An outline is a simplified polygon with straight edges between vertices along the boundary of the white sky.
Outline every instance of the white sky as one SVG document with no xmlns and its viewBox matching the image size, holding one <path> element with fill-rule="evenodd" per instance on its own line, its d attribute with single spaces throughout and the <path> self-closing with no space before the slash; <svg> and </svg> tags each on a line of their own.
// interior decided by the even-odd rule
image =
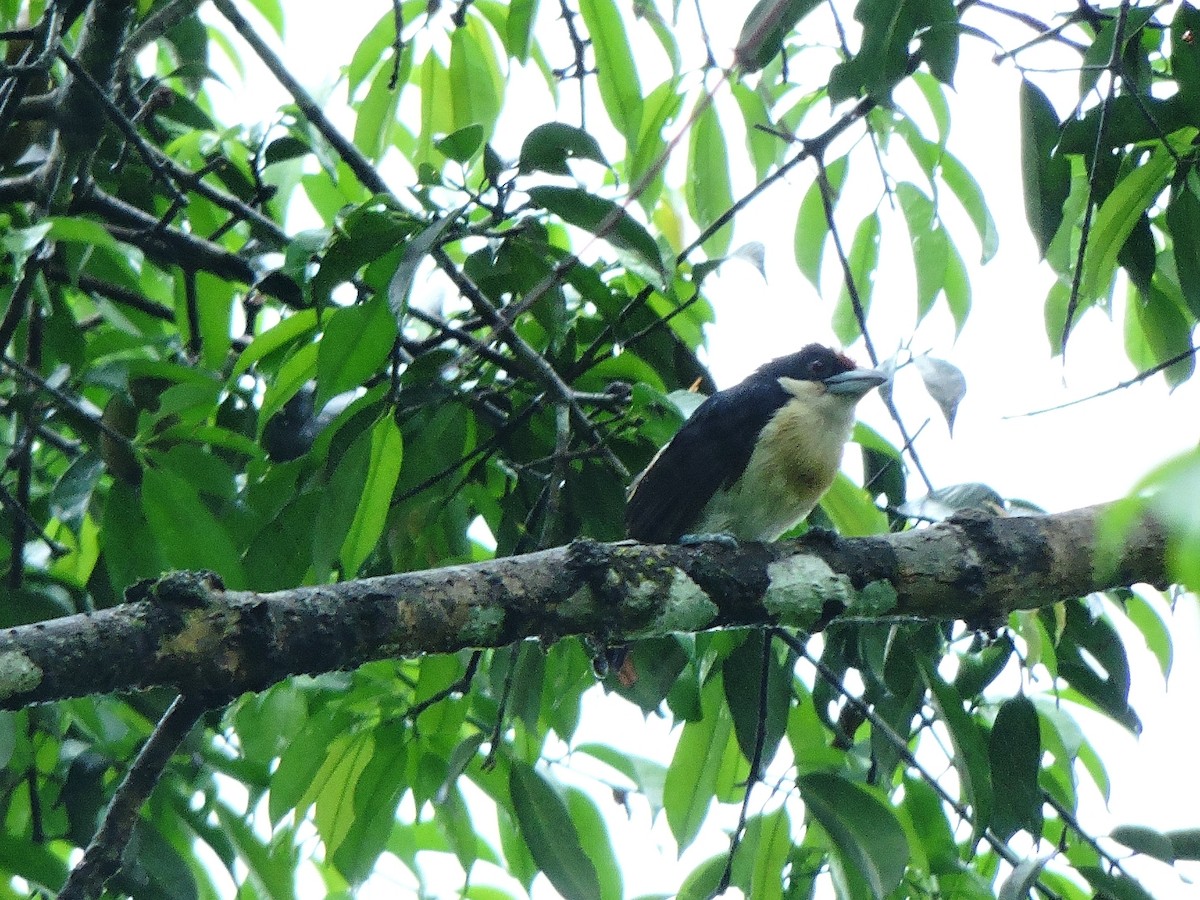
<svg viewBox="0 0 1200 900">
<path fill-rule="evenodd" d="M 953 362 L 965 371 L 969 392 L 958 413 L 953 439 L 910 368 L 898 376 L 895 398 L 911 432 L 932 417 L 917 443 L 923 464 L 938 486 L 981 480 L 1006 497 L 1024 498 L 1055 512 L 1120 497 L 1161 461 L 1195 446 L 1200 433 L 1195 379 L 1170 394 L 1161 378 L 1072 408 L 1036 417 L 1007 418 L 1110 387 L 1135 373 L 1124 354 L 1120 314 L 1113 323 L 1097 310 L 1087 313 L 1072 336 L 1065 363 L 1051 356 L 1043 325 L 1043 301 L 1053 276 L 1039 263 L 1022 208 L 1016 99 L 1019 76 L 1011 66 L 996 67 L 978 41 L 964 38 L 951 106 L 951 148 L 980 181 L 1000 234 L 1000 251 L 982 270 L 974 232 L 959 213 L 942 208 L 969 268 L 975 298 L 968 324 L 956 342 L 948 314 L 939 308 L 913 333 L 913 292 L 903 227 L 888 232 L 887 222 L 870 326 L 879 351 L 887 357 L 902 340 Z M 1200 681 L 1200 622 L 1193 599 L 1180 602 L 1172 629 L 1176 660 L 1168 691 L 1154 661 L 1135 634 L 1128 644 L 1133 672 L 1132 703 L 1146 725 L 1140 740 L 1107 723 L 1088 723 L 1088 732 L 1104 754 L 1114 786 L 1108 810 L 1096 796 L 1084 796 L 1084 820 L 1097 834 L 1127 822 L 1167 829 L 1200 826 L 1200 782 L 1192 774 L 1197 732 L 1193 701 Z M 833 341 L 828 322 L 841 280 L 827 252 L 823 301 L 797 273 L 791 250 L 795 213 L 813 172 L 802 167 L 737 219 L 733 246 L 757 240 L 767 248 L 767 282 L 746 264 L 730 263 L 706 286 L 717 310 L 717 325 L 709 331 L 709 365 L 720 385 L 729 386 L 767 359 L 790 352 L 809 340 Z M 331 82 L 360 39 L 390 4 L 351 0 L 333 17 L 325 5 L 289 3 L 285 57 L 313 91 Z M 680 866 L 664 822 L 650 831 L 644 807 L 634 806 L 634 821 L 600 797 L 621 861 L 635 860 L 625 875 L 626 894 L 673 889 L 693 865 L 725 846 L 719 834 L 689 851 Z M 675 741 L 661 720 L 643 720 L 632 705 L 590 697 L 576 742 L 622 737 L 626 748 L 667 761 Z M 251 74 L 252 91 L 225 97 L 247 122 L 270 119 L 283 96 L 268 74 Z M 513 156 L 527 128 L 555 117 L 569 122 L 574 88 L 563 91 L 564 110 L 557 113 L 531 94 L 524 122 L 508 108 L 502 119 L 512 130 L 497 145 Z M 718 60 L 727 62 L 738 33 L 743 4 L 703 4 Z M 1134 859 L 1127 864 L 1157 898 L 1194 897 L 1197 891 L 1166 866 Z M 861 212 L 877 202 L 877 183 L 843 201 L 851 215 L 840 221 L 847 244 Z M 879 400 L 871 396 L 861 406 L 861 417 L 900 444 Z M 735 197 L 751 186 L 746 171 L 735 179 Z M 651 45 L 637 58 L 653 67 L 658 47 Z M 1026 4 L 1045 19 L 1048 3 Z M 685 27 L 691 27 L 691 4 L 682 4 Z M 450 897 L 460 884 L 453 875 L 443 894 Z M 385 874 L 380 897 L 397 887 Z M 859 344 L 849 351 L 863 363 L 867 356 Z M 730 138 L 731 157 L 738 158 L 742 147 Z M 643 72 L 644 89 L 658 83 Z M 1010 44 L 1029 36 L 1017 29 Z M 920 494 L 914 472 L 910 495 Z M 479 871 L 475 883 L 493 880 Z M 599 119 L 597 101 L 589 121 Z"/>
</svg>

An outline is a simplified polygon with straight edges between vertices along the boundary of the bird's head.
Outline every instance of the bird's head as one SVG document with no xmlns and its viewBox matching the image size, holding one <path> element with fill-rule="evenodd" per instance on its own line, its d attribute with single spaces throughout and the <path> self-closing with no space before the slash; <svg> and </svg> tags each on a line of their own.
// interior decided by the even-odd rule
<svg viewBox="0 0 1200 900">
<path fill-rule="evenodd" d="M 847 400 L 852 405 L 868 392 L 890 380 L 881 370 L 861 368 L 847 356 L 830 348 L 813 343 L 793 354 L 773 360 L 760 368 L 757 373 L 777 379 L 792 394 L 799 392 L 829 395 Z"/>
</svg>

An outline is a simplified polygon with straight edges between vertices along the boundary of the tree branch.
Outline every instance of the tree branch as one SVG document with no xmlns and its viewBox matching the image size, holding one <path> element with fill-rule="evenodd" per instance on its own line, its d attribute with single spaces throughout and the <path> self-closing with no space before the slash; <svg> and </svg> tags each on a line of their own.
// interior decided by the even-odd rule
<svg viewBox="0 0 1200 900">
<path fill-rule="evenodd" d="M 580 540 L 566 547 L 481 563 L 268 593 L 226 590 L 212 574 L 174 573 L 126 592 L 131 602 L 103 611 L 12 628 L 0 635 L 0 709 L 98 693 L 171 685 L 214 704 L 292 675 L 352 668 L 370 660 L 498 646 L 533 636 L 548 641 L 571 635 L 597 634 L 618 641 L 676 632 L 777 624 L 811 630 L 837 616 L 985 620 L 1102 590 L 1139 583 L 1166 586 L 1165 529 L 1146 515 L 1126 531 L 1120 544 L 1100 539 L 1105 505 L 1047 516 L 999 518 L 973 513 L 933 527 L 851 540 L 823 534 L 771 544 L 659 546 Z"/>
</svg>

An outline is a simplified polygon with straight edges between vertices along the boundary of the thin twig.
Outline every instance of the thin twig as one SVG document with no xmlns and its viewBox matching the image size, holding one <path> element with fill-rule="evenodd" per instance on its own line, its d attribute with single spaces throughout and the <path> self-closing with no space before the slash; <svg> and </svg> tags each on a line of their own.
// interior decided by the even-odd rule
<svg viewBox="0 0 1200 900">
<path fill-rule="evenodd" d="M 1113 854 L 1104 850 L 1095 838 L 1086 831 L 1078 820 L 1074 813 L 1061 804 L 1051 791 L 1042 790 L 1042 800 L 1052 807 L 1063 822 L 1066 827 L 1073 831 L 1088 844 L 1097 855 L 1123 876 L 1136 884 L 1136 879 L 1123 867 L 1120 860 Z"/>
<path fill-rule="evenodd" d="M 834 219 L 832 190 L 823 158 L 818 156 L 816 160 L 818 168 L 818 182 L 827 225 L 842 269 L 845 283 L 867 351 L 873 365 L 878 365 L 878 358 L 866 326 L 865 313 L 852 271 Z M 911 437 L 889 394 L 883 394 L 882 400 L 891 417 L 896 424 L 907 452 L 928 491 L 933 492 L 933 484 L 922 464 L 915 448 L 915 437 Z"/>
<path fill-rule="evenodd" d="M 1080 300 L 1079 295 L 1094 212 L 1097 175 L 1108 119 L 1108 113 L 1114 99 L 1118 77 L 1117 67 L 1123 47 L 1125 26 L 1127 19 L 1129 0 L 1122 0 L 1113 40 L 1113 44 L 1106 67 L 1109 72 L 1109 84 L 1098 115 L 1097 129 L 1088 179 L 1088 194 L 1081 231 L 1081 235 L 1067 308 L 1060 340 L 1060 352 L 1065 356 L 1067 341 Z"/>
<path fill-rule="evenodd" d="M 173 182 L 169 173 L 161 164 L 156 154 L 138 132 L 134 125 L 112 99 L 104 88 L 77 60 L 60 47 L 57 55 L 74 76 L 86 84 L 98 100 L 110 119 L 134 148 L 161 185 L 164 192 L 172 201 L 173 205 L 186 205 L 186 197 Z"/>
<path fill-rule="evenodd" d="M 35 532 L 40 540 L 46 544 L 52 557 L 59 558 L 70 552 L 68 548 L 48 535 L 39 520 L 24 506 L 13 495 L 4 485 L 0 482 L 0 507 L 9 507 L 15 516 L 19 516 L 24 521 L 26 529 Z M 40 436 L 41 428 L 40 424 L 33 427 L 34 433 Z M 12 542 L 15 550 L 17 542 L 15 537 Z M 24 537 L 21 542 L 22 555 L 23 553 Z M 14 576 L 10 569 L 10 577 Z"/>
<path fill-rule="evenodd" d="M 730 844 L 723 873 L 714 895 L 723 894 L 730 886 L 735 855 L 745 832 L 751 793 L 755 785 L 762 781 L 762 759 L 765 743 L 767 718 L 769 713 L 768 702 L 768 685 L 772 650 L 771 643 L 771 629 L 761 629 L 762 657 L 759 676 L 758 715 L 755 732 L 755 740 L 746 787 L 737 825 L 730 839 Z"/>
<path fill-rule="evenodd" d="M 1018 414 L 1004 416 L 1003 419 L 1011 419 L 1034 416 L 1067 408 L 1090 401 L 1133 386 L 1176 364 L 1194 356 L 1200 348 L 1194 347 L 1173 356 L 1139 373 L 1133 377 L 1095 393 L 1068 401 L 1052 406 Z"/>
<path fill-rule="evenodd" d="M 424 711 L 455 694 L 464 695 L 469 691 L 473 682 L 483 651 L 477 649 L 472 652 L 462 676 L 451 684 L 422 701 L 411 706 L 405 713 L 405 717 L 416 726 L 417 720 Z"/>
<path fill-rule="evenodd" d="M 817 167 L 817 181 L 827 227 L 831 237 L 843 274 L 844 282 L 864 344 L 873 365 L 878 365 L 878 357 L 866 325 L 866 314 L 850 263 L 834 219 L 834 193 L 823 157 L 819 156 L 815 160 Z"/>
<path fill-rule="evenodd" d="M 22 378 L 34 385 L 54 399 L 59 407 L 66 410 L 100 431 L 123 447 L 132 450 L 133 446 L 129 438 L 107 425 L 95 411 L 84 406 L 84 401 L 69 395 L 58 388 L 51 385 L 40 375 L 22 363 L 6 355 L 0 355 L 0 365 L 11 369 Z"/>
<path fill-rule="evenodd" d="M 1056 26 L 1052 26 L 1037 19 L 1031 15 L 982 0 L 975 0 L 972 5 L 1013 19 L 1037 32 L 1036 36 L 1015 48 L 996 55 L 992 60 L 997 63 L 1014 57 L 1025 50 L 1047 41 L 1056 41 L 1082 54 L 1086 52 L 1087 47 L 1066 37 L 1061 33 L 1079 20 L 1073 16 Z"/>
<path fill-rule="evenodd" d="M 125 286 L 105 281 L 85 273 L 73 274 L 67 271 L 64 265 L 60 262 L 52 260 L 45 270 L 45 275 L 54 283 L 72 285 L 84 292 L 98 295 L 119 304 L 124 305 L 157 319 L 168 322 L 175 322 L 175 314 L 174 310 L 143 295 Z"/>
<path fill-rule="evenodd" d="M 145 743 L 114 794 L 100 827 L 85 851 L 83 858 L 72 871 L 58 896 L 60 900 L 92 900 L 100 895 L 107 880 L 119 870 L 124 852 L 139 820 L 140 812 L 176 751 L 206 710 L 206 704 L 195 697 L 179 695 L 174 700 Z"/>
<path fill-rule="evenodd" d="M 585 79 L 587 74 L 586 63 L 586 42 L 580 35 L 574 20 L 577 14 L 570 8 L 566 0 L 559 0 L 561 16 L 566 26 L 574 54 L 574 64 L 554 73 L 560 77 L 569 77 L 578 81 L 579 97 L 580 125 L 581 130 L 586 130 Z"/>
</svg>

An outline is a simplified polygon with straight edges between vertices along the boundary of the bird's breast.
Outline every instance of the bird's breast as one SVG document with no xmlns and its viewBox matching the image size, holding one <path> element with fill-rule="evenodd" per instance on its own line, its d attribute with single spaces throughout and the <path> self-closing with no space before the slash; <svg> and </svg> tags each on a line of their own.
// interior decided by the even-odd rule
<svg viewBox="0 0 1200 900">
<path fill-rule="evenodd" d="M 853 406 L 827 396 L 804 401 L 790 400 L 771 419 L 763 429 L 742 475 L 716 492 L 703 511 L 699 532 L 729 533 L 742 540 L 773 541 L 808 515 L 831 485 L 840 466 L 843 448 L 853 426 Z"/>
</svg>

